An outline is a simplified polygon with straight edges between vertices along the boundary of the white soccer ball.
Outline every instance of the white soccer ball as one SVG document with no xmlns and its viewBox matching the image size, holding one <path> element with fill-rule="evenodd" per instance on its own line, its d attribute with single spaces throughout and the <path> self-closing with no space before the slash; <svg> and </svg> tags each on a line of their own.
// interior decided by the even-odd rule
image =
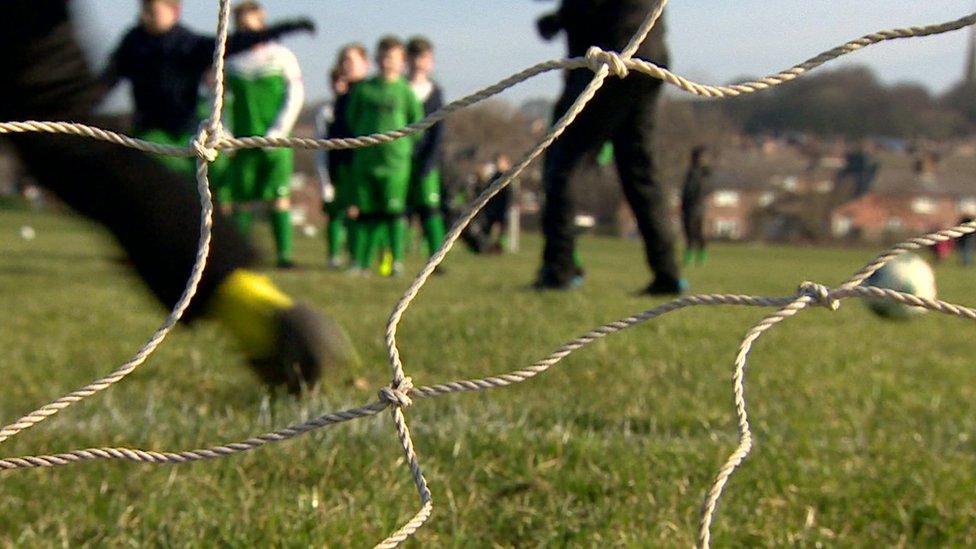
<svg viewBox="0 0 976 549">
<path fill-rule="evenodd" d="M 34 228 L 30 226 L 25 225 L 20 228 L 20 236 L 25 240 L 33 240 L 36 236 L 36 232 Z"/>
<path fill-rule="evenodd" d="M 909 253 L 905 253 L 895 258 L 873 274 L 864 284 L 870 286 L 889 289 L 929 299 L 935 299 L 937 294 L 936 284 L 934 272 L 927 262 L 917 255 Z M 885 318 L 907 318 L 924 313 L 927 309 L 910 306 L 887 299 L 877 299 L 873 298 L 864 300 L 871 311 Z"/>
</svg>

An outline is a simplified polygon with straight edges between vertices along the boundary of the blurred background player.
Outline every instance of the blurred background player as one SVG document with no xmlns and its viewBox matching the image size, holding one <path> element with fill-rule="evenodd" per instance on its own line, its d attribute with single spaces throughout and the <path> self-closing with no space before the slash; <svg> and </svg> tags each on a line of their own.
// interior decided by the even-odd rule
<svg viewBox="0 0 976 549">
<path fill-rule="evenodd" d="M 498 254 L 504 250 L 507 230 L 509 226 L 509 218 L 514 200 L 517 182 L 513 181 L 490 199 L 469 225 L 463 234 L 464 241 L 474 253 L 482 254 L 489 253 Z M 505 153 L 498 153 L 493 161 L 483 165 L 477 177 L 478 181 L 474 195 L 478 196 L 488 189 L 493 181 L 500 177 L 511 168 L 511 161 Z"/>
<path fill-rule="evenodd" d="M 707 257 L 704 224 L 706 200 L 711 191 L 711 170 L 707 156 L 707 149 L 700 145 L 692 149 L 689 168 L 683 184 L 681 198 L 681 213 L 686 245 L 684 253 L 684 265 L 688 266 L 697 260 L 698 265 L 703 265 Z"/>
<path fill-rule="evenodd" d="M 354 151 L 350 175 L 356 187 L 356 206 L 359 212 L 356 258 L 358 269 L 364 272 L 370 268 L 379 243 L 384 237 L 389 243 L 393 259 L 392 274 L 402 274 L 407 224 L 404 216 L 415 142 L 416 138 L 408 137 Z M 347 111 L 347 120 L 352 133 L 358 136 L 398 129 L 418 121 L 423 118 L 423 108 L 410 86 L 402 76 L 405 63 L 405 49 L 402 40 L 388 35 L 379 41 L 376 55 L 380 73 L 362 82 L 351 92 Z"/>
<path fill-rule="evenodd" d="M 304 103 L 304 88 L 298 60 L 290 50 L 275 41 L 252 46 L 249 50 L 230 57 L 227 62 L 227 88 L 233 99 L 231 118 L 235 133 L 240 136 L 261 136 L 276 138 L 290 136 Z M 290 187 L 294 164 L 294 151 L 288 147 L 238 150 L 231 162 L 230 182 L 233 220 L 244 235 L 250 234 L 255 208 L 262 206 L 270 208 L 270 217 L 277 253 L 277 267 L 285 269 L 293 267 L 293 230 L 291 220 Z M 237 29 L 248 32 L 260 32 L 266 29 L 266 12 L 257 1 L 245 1 L 234 6 L 234 18 Z"/>
<path fill-rule="evenodd" d="M 230 158 L 228 154 L 221 154 L 210 166 L 208 174 L 215 203 L 222 214 L 226 216 L 230 215 L 232 211 L 229 180 Z M 209 117 L 215 94 L 215 78 L 213 68 L 207 70 L 200 85 L 198 95 L 197 119 L 202 122 Z M 233 129 L 231 122 L 227 116 L 232 100 L 232 96 L 226 95 L 224 99 L 224 109 L 222 115 L 222 123 L 226 133 L 232 135 Z"/>
<path fill-rule="evenodd" d="M 961 236 L 957 238 L 957 246 L 960 256 L 960 264 L 965 267 L 971 266 L 973 262 L 974 247 L 976 249 L 976 239 L 972 232 Z M 957 225 L 973 222 L 976 218 L 968 215 L 959 219 Z"/>
<path fill-rule="evenodd" d="M 429 254 L 433 254 L 441 245 L 445 236 L 445 224 L 441 209 L 441 192 L 442 188 L 441 171 L 443 136 L 443 124 L 437 124 L 424 132 L 415 148 L 408 198 L 408 205 L 412 212 L 419 216 Z M 410 39 L 407 46 L 408 70 L 410 85 L 423 107 L 425 117 L 440 109 L 444 103 L 442 91 L 439 85 L 430 78 L 433 71 L 435 62 L 433 45 L 428 39 L 419 36 Z"/>
<path fill-rule="evenodd" d="M 75 136 L 23 134 L 8 137 L 34 176 L 68 205 L 106 227 L 122 246 L 142 280 L 165 306 L 171 308 L 179 301 L 196 256 L 200 222 L 200 204 L 190 180 L 166 168 L 150 156 L 136 151 Z M 256 252 L 219 214 L 213 218 L 212 242 L 207 264 L 195 296 L 183 318 L 188 322 L 201 317 L 216 319 L 237 341 L 256 373 L 269 385 L 284 385 L 294 393 L 318 381 L 323 366 L 358 360 L 347 339 L 336 323 L 299 304 L 264 277 L 250 269 Z M 93 111 L 102 91 L 91 74 L 64 0 L 7 0 L 7 17 L 0 21 L 0 69 L 6 77 L 0 83 L 0 119 L 27 120 L 94 122 Z"/>
<path fill-rule="evenodd" d="M 327 173 L 332 189 L 330 200 L 325 201 L 324 208 L 328 218 L 326 233 L 328 263 L 331 268 L 342 267 L 342 249 L 350 250 L 350 258 L 354 257 L 356 245 L 355 215 L 349 215 L 354 202 L 355 186 L 350 173 L 353 150 L 318 151 L 321 165 L 327 166 Z M 319 127 L 321 137 L 330 139 L 352 137 L 347 117 L 348 104 L 351 91 L 368 76 L 370 68 L 366 48 L 361 43 L 351 43 L 340 48 L 332 74 L 334 100 L 330 108 L 331 119 L 326 128 Z"/>
<path fill-rule="evenodd" d="M 99 79 L 108 91 L 124 79 L 131 82 L 134 107 L 133 131 L 136 137 L 162 144 L 184 146 L 189 144 L 199 123 L 198 116 L 199 87 L 211 65 L 216 37 L 199 35 L 180 24 L 182 5 L 181 0 L 141 0 L 140 24 L 129 30 L 111 55 L 107 66 Z M 292 32 L 303 31 L 314 32 L 315 26 L 309 19 L 297 19 L 272 26 L 257 32 L 240 32 L 230 36 L 227 43 L 227 53 L 231 54 Z M 159 160 L 171 168 L 191 176 L 195 171 L 194 159 L 158 155 Z"/>
<path fill-rule="evenodd" d="M 323 212 L 327 217 L 326 229 L 327 263 L 330 268 L 339 268 L 342 264 L 342 249 L 346 243 L 347 233 L 345 223 L 345 212 L 337 213 L 335 199 L 336 191 L 332 176 L 330 172 L 328 151 L 322 150 L 315 150 L 314 154 L 316 173 L 319 180 Z M 324 103 L 315 116 L 315 137 L 321 139 L 327 139 L 329 127 L 334 123 L 334 98 L 347 92 L 348 86 L 337 65 L 329 71 L 330 88 L 333 95 L 333 99 Z"/>
<path fill-rule="evenodd" d="M 575 259 L 574 209 L 571 181 L 582 159 L 592 156 L 606 141 L 612 142 L 618 172 L 626 199 L 631 208 L 644 243 L 646 259 L 655 277 L 643 291 L 652 295 L 669 295 L 681 293 L 686 285 L 680 275 L 675 257 L 674 237 L 670 228 L 665 194 L 656 172 L 652 143 L 657 100 L 661 87 L 661 80 L 649 78 L 633 78 L 621 79 L 610 77 L 573 124 L 553 144 L 546 153 L 543 171 L 545 198 L 542 219 L 545 242 L 542 265 L 535 286 L 540 289 L 569 289 L 582 283 L 582 270 Z M 558 10 L 541 18 L 538 23 L 538 30 L 544 39 L 551 40 L 563 30 L 567 33 L 569 57 L 583 57 L 589 47 L 595 45 L 605 50 L 620 51 L 639 27 L 645 16 L 657 3 L 653 0 L 563 0 Z M 636 52 L 636 57 L 667 67 L 669 56 L 665 41 L 665 25 L 662 17 Z M 592 78 L 591 70 L 570 70 L 565 77 L 565 88 L 554 109 L 553 120 L 564 115 Z"/>
</svg>

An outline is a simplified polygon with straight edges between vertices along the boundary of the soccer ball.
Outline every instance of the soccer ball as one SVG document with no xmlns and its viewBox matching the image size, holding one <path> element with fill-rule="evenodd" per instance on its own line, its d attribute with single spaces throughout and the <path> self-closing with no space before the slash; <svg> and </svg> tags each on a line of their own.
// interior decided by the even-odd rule
<svg viewBox="0 0 976 549">
<path fill-rule="evenodd" d="M 905 253 L 895 258 L 869 277 L 864 285 L 888 289 L 910 294 L 929 299 L 935 299 L 937 292 L 934 272 L 927 262 L 917 255 L 909 253 Z M 910 306 L 887 299 L 872 298 L 865 301 L 869 309 L 877 315 L 887 318 L 897 318 L 904 319 L 924 313 L 927 309 Z"/>
<path fill-rule="evenodd" d="M 36 231 L 30 226 L 25 225 L 21 227 L 20 232 L 20 236 L 25 240 L 33 240 L 36 236 Z"/>
</svg>

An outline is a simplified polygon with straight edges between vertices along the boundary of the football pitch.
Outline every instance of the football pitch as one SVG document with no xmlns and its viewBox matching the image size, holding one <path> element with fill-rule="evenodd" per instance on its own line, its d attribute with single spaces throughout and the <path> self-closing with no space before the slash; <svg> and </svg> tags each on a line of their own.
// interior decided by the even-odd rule
<svg viewBox="0 0 976 549">
<path fill-rule="evenodd" d="M 703 494 L 737 440 L 730 376 L 738 342 L 749 327 L 772 310 L 723 306 L 685 309 L 594 343 L 531 381 L 509 388 L 417 401 L 406 413 L 433 496 L 435 513 L 416 540 L 435 547 L 692 546 Z M 881 321 L 855 300 L 845 300 L 837 312 L 814 307 L 772 329 L 754 348 L 745 381 L 755 442 L 753 451 L 726 488 L 713 529 L 714 546 L 817 545 L 970 545 L 976 543 L 976 347 L 973 323 L 932 313 L 907 322 Z M 179 466 L 102 462 L 0 474 L 0 546 L 368 546 L 386 537 L 420 507 L 389 416 L 385 413 L 228 458 Z M 297 240 L 300 270 L 269 275 L 294 296 L 330 312 L 345 325 L 364 359 L 361 368 L 326 372 L 323 387 L 306 399 L 266 398 L 228 339 L 209 323 L 176 330 L 153 357 L 127 380 L 0 446 L 3 457 L 106 445 L 178 451 L 238 440 L 327 412 L 370 403 L 390 378 L 383 341 L 384 320 L 410 279 L 355 278 L 325 269 L 322 237 Z M 0 415 L 3 424 L 108 372 L 129 358 L 165 317 L 105 235 L 77 217 L 4 211 L 0 213 Z M 418 386 L 486 376 L 529 365 L 584 331 L 664 302 L 633 295 L 648 279 L 637 243 L 587 236 L 580 243 L 589 278 L 578 292 L 538 294 L 528 289 L 538 257 L 539 239 L 528 234 L 521 254 L 480 258 L 458 249 L 445 261 L 446 275 L 432 279 L 401 323 L 400 346 L 406 371 Z M 716 244 L 707 266 L 687 269 L 693 292 L 791 295 L 802 280 L 837 286 L 881 249 L 848 250 Z M 940 298 L 972 306 L 976 272 L 951 264 L 936 266 Z M 20 238 L 23 224 L 36 229 L 36 239 Z M 421 257 L 414 254 L 407 273 L 418 271 Z"/>
</svg>

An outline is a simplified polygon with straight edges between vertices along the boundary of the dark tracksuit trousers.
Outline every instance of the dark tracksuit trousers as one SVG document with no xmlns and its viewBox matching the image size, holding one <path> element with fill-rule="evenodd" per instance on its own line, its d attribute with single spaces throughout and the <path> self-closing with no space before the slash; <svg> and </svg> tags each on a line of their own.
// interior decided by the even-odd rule
<svg viewBox="0 0 976 549">
<path fill-rule="evenodd" d="M 704 250 L 706 245 L 704 234 L 705 212 L 705 202 L 710 190 L 710 177 L 711 171 L 707 166 L 696 165 L 693 159 L 692 166 L 688 171 L 682 190 L 681 202 L 682 224 L 686 241 L 686 250 Z"/>
<path fill-rule="evenodd" d="M 676 284 L 680 276 L 674 253 L 674 238 L 670 225 L 665 191 L 658 180 L 651 143 L 655 124 L 656 101 L 662 85 L 659 80 L 635 75 L 623 80 L 610 77 L 578 118 L 548 150 L 544 163 L 545 203 L 543 213 L 543 226 L 545 245 L 543 257 L 544 269 L 556 282 L 566 283 L 577 273 L 574 261 L 575 238 L 574 221 L 575 212 L 571 181 L 582 160 L 609 140 L 613 143 L 616 165 L 626 199 L 634 214 L 644 245 L 647 263 L 662 284 Z M 554 119 L 563 115 L 592 78 L 593 72 L 578 69 L 568 75 L 565 89 L 555 108 Z"/>
<path fill-rule="evenodd" d="M 74 209 L 107 227 L 124 249 L 139 275 L 164 305 L 171 308 L 181 296 L 194 262 L 200 230 L 200 208 L 194 182 L 170 171 L 148 155 L 122 147 L 73 136 L 38 134 L 22 134 L 9 137 L 27 166 L 40 183 Z M 4 20 L 0 24 L 0 74 L 5 75 L 0 85 L 0 120 L 32 120 L 92 122 L 92 111 L 99 92 L 75 35 L 64 0 L 9 0 Z M 224 218 L 215 215 L 211 248 L 206 271 L 186 318 L 197 315 L 215 288 L 229 273 L 250 263 L 256 254 Z"/>
<path fill-rule="evenodd" d="M 704 235 L 704 208 L 682 208 L 682 223 L 686 241 L 686 248 L 689 250 L 704 250 L 706 246 L 706 241 Z"/>
</svg>

